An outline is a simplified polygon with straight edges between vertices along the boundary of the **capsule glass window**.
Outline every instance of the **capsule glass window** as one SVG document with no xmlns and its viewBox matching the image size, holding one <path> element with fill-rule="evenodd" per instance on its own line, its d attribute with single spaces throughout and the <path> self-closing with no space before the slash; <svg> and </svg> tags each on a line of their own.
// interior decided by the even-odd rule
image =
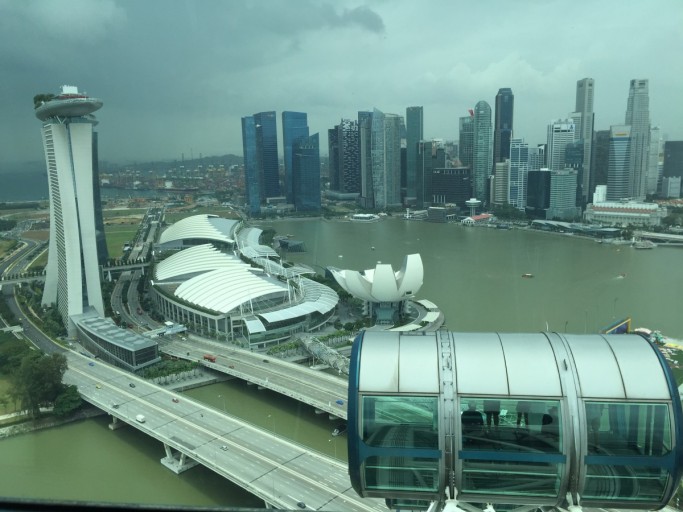
<svg viewBox="0 0 683 512">
<path fill-rule="evenodd" d="M 402 396 L 364 396 L 362 400 L 362 422 L 361 429 L 363 441 L 369 446 L 391 448 L 419 448 L 438 449 L 438 418 L 437 414 L 438 398 L 434 396 Z"/>
<path fill-rule="evenodd" d="M 557 495 L 562 478 L 566 469 L 566 458 L 562 451 L 563 444 L 562 411 L 560 400 L 535 400 L 524 398 L 502 398 L 462 397 L 461 402 L 461 449 L 459 456 L 462 462 L 462 473 L 459 488 L 464 494 L 551 497 Z"/>
<path fill-rule="evenodd" d="M 587 427 L 587 439 L 586 474 L 582 496 L 586 499 L 657 502 L 661 500 L 666 490 L 670 476 L 666 460 L 672 449 L 672 438 L 669 405 L 660 403 L 630 403 L 586 402 L 585 407 Z"/>
</svg>

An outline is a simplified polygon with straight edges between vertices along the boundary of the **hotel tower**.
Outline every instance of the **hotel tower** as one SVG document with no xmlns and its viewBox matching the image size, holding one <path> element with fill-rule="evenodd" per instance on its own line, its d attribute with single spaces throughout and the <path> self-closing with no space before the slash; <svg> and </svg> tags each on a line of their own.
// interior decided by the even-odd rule
<svg viewBox="0 0 683 512">
<path fill-rule="evenodd" d="M 79 92 L 75 86 L 63 86 L 60 95 L 38 97 L 35 113 L 37 118 L 43 122 L 42 133 L 49 185 L 50 203 L 50 228 L 49 251 L 42 305 L 56 304 L 70 337 L 76 335 L 76 328 L 70 317 L 84 312 L 91 307 L 104 317 L 104 311 L 98 262 L 96 216 L 101 213 L 95 205 L 94 189 L 97 184 L 93 174 L 93 128 L 97 123 L 92 113 L 102 107 L 102 101 Z"/>
</svg>

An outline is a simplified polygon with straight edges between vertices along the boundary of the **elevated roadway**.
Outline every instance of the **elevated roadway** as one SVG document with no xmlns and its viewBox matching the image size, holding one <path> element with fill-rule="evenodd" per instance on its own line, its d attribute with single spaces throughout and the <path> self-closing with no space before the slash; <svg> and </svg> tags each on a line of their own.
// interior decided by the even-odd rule
<svg viewBox="0 0 683 512">
<path fill-rule="evenodd" d="M 76 385 L 82 398 L 115 417 L 112 428 L 125 422 L 163 443 L 166 455 L 162 460 L 163 464 L 177 472 L 190 468 L 196 463 L 200 463 L 259 497 L 272 506 L 283 509 L 305 508 L 309 510 L 350 511 L 374 512 L 387 509 L 382 500 L 360 498 L 351 487 L 345 464 L 285 440 L 234 417 L 177 394 L 98 361 L 87 358 L 75 353 L 68 353 L 69 368 L 65 375 L 65 382 Z M 137 420 L 138 415 L 144 415 L 144 422 Z"/>
<path fill-rule="evenodd" d="M 160 341 L 160 351 L 175 357 L 198 362 L 214 370 L 248 381 L 261 387 L 269 389 L 310 405 L 319 410 L 340 418 L 347 419 L 348 380 L 272 357 L 212 342 L 202 341 L 193 337 L 189 342 L 176 337 L 172 340 Z M 204 359 L 205 354 L 215 356 L 215 362 Z"/>
</svg>

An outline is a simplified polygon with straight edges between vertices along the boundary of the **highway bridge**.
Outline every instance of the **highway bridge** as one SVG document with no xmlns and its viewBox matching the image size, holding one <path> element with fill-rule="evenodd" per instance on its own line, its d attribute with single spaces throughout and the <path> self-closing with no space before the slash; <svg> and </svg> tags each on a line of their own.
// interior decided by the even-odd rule
<svg viewBox="0 0 683 512">
<path fill-rule="evenodd" d="M 637 231 L 633 233 L 636 238 L 640 238 L 650 240 L 657 243 L 661 245 L 683 246 L 683 235 L 674 234 L 668 233 L 661 233 L 642 231 Z"/>
<path fill-rule="evenodd" d="M 310 405 L 318 410 L 343 419 L 347 419 L 347 406 L 348 380 L 262 354 L 236 348 L 233 346 L 205 341 L 192 337 L 191 341 L 184 341 L 176 336 L 173 340 L 160 341 L 160 351 L 172 356 L 200 363 L 209 368 L 241 379 L 264 388 L 269 389 Z M 205 360 L 204 355 L 215 356 L 215 361 Z"/>
<path fill-rule="evenodd" d="M 114 429 L 124 424 L 130 425 L 163 443 L 165 455 L 160 462 L 179 474 L 197 464 L 202 464 L 262 499 L 269 505 L 283 509 L 294 509 L 373 512 L 387 509 L 382 500 L 360 498 L 351 487 L 345 464 L 278 437 L 241 420 L 108 365 L 72 352 L 67 354 L 69 367 L 63 381 L 77 386 L 82 398 L 114 417 L 110 428 Z"/>
</svg>

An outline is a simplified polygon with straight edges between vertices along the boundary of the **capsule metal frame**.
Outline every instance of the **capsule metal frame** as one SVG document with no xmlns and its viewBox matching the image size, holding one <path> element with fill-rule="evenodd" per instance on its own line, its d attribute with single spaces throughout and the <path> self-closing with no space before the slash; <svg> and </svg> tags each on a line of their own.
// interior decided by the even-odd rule
<svg viewBox="0 0 683 512">
<path fill-rule="evenodd" d="M 454 333 L 443 330 L 429 333 L 409 333 L 364 331 L 354 341 L 350 368 L 348 414 L 349 471 L 353 487 L 360 496 L 384 498 L 398 508 L 418 508 L 422 504 L 456 497 L 462 502 L 568 507 L 572 505 L 653 510 L 665 506 L 679 486 L 683 456 L 683 412 L 676 382 L 661 352 L 640 335 L 578 335 L 551 333 Z"/>
</svg>

